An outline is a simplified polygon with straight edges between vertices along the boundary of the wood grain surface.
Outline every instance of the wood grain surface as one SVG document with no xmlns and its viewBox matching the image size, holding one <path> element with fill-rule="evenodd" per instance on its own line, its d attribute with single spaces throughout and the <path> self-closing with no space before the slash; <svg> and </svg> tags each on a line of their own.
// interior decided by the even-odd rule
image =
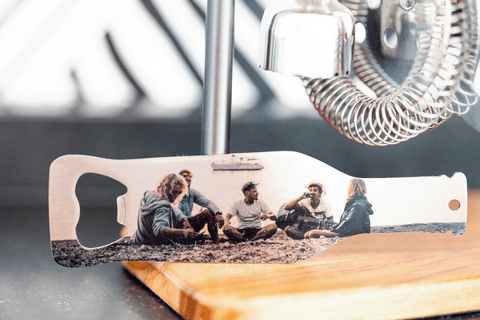
<svg viewBox="0 0 480 320">
<path fill-rule="evenodd" d="M 374 234 L 353 236 L 309 260 L 289 265 L 247 264 L 186 264 L 139 262 L 123 262 L 126 268 L 182 316 L 188 319 L 315 319 L 330 317 L 337 319 L 390 319 L 422 317 L 476 310 L 480 308 L 480 189 L 468 193 L 468 209 L 467 228 L 464 235 L 407 233 L 399 234 Z"/>
</svg>

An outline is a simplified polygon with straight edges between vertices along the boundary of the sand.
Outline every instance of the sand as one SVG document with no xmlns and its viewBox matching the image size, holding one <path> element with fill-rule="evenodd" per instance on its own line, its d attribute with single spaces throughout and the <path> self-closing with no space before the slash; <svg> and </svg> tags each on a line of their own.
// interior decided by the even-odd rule
<svg viewBox="0 0 480 320">
<path fill-rule="evenodd" d="M 343 237 L 296 240 L 289 238 L 282 229 L 278 229 L 277 233 L 270 239 L 244 242 L 231 242 L 222 234 L 220 244 L 213 244 L 210 239 L 187 245 L 178 244 L 155 246 L 139 245 L 141 246 L 131 245 L 127 237 L 110 246 L 92 249 L 87 249 L 83 247 L 75 240 L 52 241 L 52 251 L 55 261 L 65 267 L 81 267 L 128 260 L 139 261 L 193 262 L 198 263 L 292 263 L 309 258 L 329 248 L 344 239 Z M 428 224 L 417 224 L 397 226 L 377 227 L 372 227 L 371 233 L 425 232 L 436 233 L 444 233 L 451 231 L 458 236 L 464 233 L 466 223 L 430 223 Z"/>
</svg>

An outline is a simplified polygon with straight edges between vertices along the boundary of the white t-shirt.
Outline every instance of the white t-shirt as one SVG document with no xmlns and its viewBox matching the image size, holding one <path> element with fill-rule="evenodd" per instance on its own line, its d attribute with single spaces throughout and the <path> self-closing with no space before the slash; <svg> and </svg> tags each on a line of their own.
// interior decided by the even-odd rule
<svg viewBox="0 0 480 320">
<path fill-rule="evenodd" d="M 251 204 L 247 204 L 243 199 L 233 203 L 229 211 L 232 216 L 238 216 L 239 220 L 239 229 L 250 228 L 261 228 L 261 222 L 260 215 L 263 213 L 270 213 L 271 211 L 263 200 L 256 200 Z"/>
<path fill-rule="evenodd" d="M 298 202 L 298 205 L 305 208 L 311 213 L 312 213 L 315 218 L 322 220 L 326 219 L 324 218 L 332 217 L 333 215 L 332 209 L 329 201 L 325 199 L 321 198 L 319 205 L 315 208 L 312 207 L 310 198 L 306 198 Z"/>
</svg>

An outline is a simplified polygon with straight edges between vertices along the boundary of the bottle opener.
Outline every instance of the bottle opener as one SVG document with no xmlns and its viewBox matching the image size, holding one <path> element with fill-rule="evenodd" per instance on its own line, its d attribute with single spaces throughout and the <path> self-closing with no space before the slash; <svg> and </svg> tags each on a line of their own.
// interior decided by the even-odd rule
<svg viewBox="0 0 480 320">
<path fill-rule="evenodd" d="M 58 158 L 52 164 L 50 170 L 49 203 L 50 229 L 53 257 L 58 264 L 68 267 L 79 267 L 124 260 L 181 262 L 232 263 L 292 263 L 312 257 L 342 240 L 360 233 L 418 232 L 463 234 L 466 226 L 467 192 L 466 178 L 461 172 L 451 176 L 392 178 L 356 178 L 345 174 L 311 157 L 295 152 L 266 152 L 260 153 L 158 158 L 127 160 L 114 160 L 82 155 L 69 155 Z M 127 187 L 127 193 L 117 198 L 117 219 L 124 227 L 122 239 L 103 247 L 91 248 L 83 247 L 77 239 L 76 228 L 82 209 L 75 193 L 76 182 L 87 172 L 111 177 Z M 192 218 L 188 209 L 193 203 Z M 180 200 L 189 198 L 191 203 Z"/>
</svg>

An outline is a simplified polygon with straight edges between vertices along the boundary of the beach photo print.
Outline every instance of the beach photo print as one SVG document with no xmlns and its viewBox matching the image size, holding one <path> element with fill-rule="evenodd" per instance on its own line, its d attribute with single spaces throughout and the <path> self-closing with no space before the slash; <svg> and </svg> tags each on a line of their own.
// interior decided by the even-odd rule
<svg viewBox="0 0 480 320">
<path fill-rule="evenodd" d="M 129 160 L 115 160 L 79 155 L 66 155 L 54 161 L 50 169 L 49 196 L 49 217 L 52 252 L 55 262 L 66 267 L 82 267 L 117 261 L 155 261 L 197 263 L 292 263 L 310 258 L 343 240 L 360 234 L 410 232 L 463 234 L 466 228 L 467 186 L 465 175 L 457 173 L 452 176 L 393 178 L 360 178 L 349 176 L 311 157 L 295 152 L 266 152 L 262 153 L 158 158 Z M 77 239 L 76 228 L 82 211 L 75 193 L 77 181 L 86 173 L 99 174 L 116 180 L 127 187 L 127 193 L 117 198 L 117 220 L 123 227 L 120 240 L 102 247 L 88 248 L 81 245 Z"/>
</svg>

